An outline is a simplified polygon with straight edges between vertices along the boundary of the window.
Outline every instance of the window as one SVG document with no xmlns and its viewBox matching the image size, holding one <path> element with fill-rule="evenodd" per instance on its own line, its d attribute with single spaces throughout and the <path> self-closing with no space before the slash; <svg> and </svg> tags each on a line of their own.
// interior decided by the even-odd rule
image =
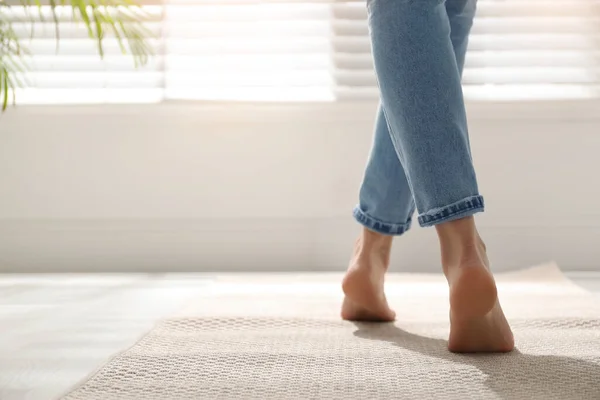
<svg viewBox="0 0 600 400">
<path fill-rule="evenodd" d="M 175 1 L 166 5 L 165 19 L 166 29 L 166 99 L 231 100 L 248 101 L 334 101 L 331 48 L 331 5 L 324 2 L 294 2 L 284 1 L 264 2 L 246 1 L 231 2 L 220 0 L 206 2 L 199 0 L 188 2 Z"/>
<path fill-rule="evenodd" d="M 600 98 L 600 0 L 479 0 L 477 16 L 471 33 L 469 51 L 465 66 L 463 83 L 466 98 L 474 100 L 526 100 Z M 334 38 L 332 45 L 335 69 L 337 99 L 377 98 L 376 82 L 373 75 L 366 23 L 366 12 L 363 3 L 342 2 L 332 5 L 333 14 Z"/>
<path fill-rule="evenodd" d="M 38 12 L 15 7 L 9 14 L 15 29 L 31 52 L 28 86 L 17 91 L 18 103 L 138 103 L 174 100 L 225 101 L 348 101 L 377 99 L 377 91 L 371 60 L 364 1 L 238 0 L 164 0 L 159 4 L 150 4 L 150 0 L 141 0 L 152 18 L 147 27 L 158 36 L 153 42 L 158 54 L 145 66 L 136 70 L 131 57 L 122 54 L 115 40 L 107 39 L 105 60 L 100 60 L 94 43 L 88 38 L 84 27 L 72 22 L 72 12 L 66 8 L 60 9 L 61 39 L 57 49 L 54 26 L 49 22 L 38 23 L 30 40 L 32 19 L 41 22 Z M 474 100 L 523 100 L 600 98 L 600 0 L 479 0 L 478 15 L 473 28 L 464 76 L 465 97 Z M 48 22 L 49 10 L 46 6 L 41 12 Z"/>
<path fill-rule="evenodd" d="M 56 41 L 57 32 L 55 28 L 49 6 L 23 8 L 25 7 L 2 7 L 4 12 L 2 16 L 10 19 L 15 32 L 20 38 L 21 44 L 28 49 L 30 54 L 24 58 L 30 71 L 17 76 L 25 86 L 16 90 L 16 99 L 18 104 L 71 104 L 94 103 L 137 103 L 158 102 L 163 99 L 164 85 L 164 77 L 163 58 L 160 54 L 150 60 L 148 64 L 140 68 L 135 68 L 133 57 L 123 55 L 116 39 L 108 32 L 104 46 L 105 55 L 103 60 L 99 57 L 96 43 L 89 38 L 86 28 L 80 23 L 73 22 L 73 13 L 70 7 L 57 7 L 57 15 L 60 22 L 58 34 L 61 41 Z M 162 7 L 146 6 L 150 20 L 146 26 L 155 34 L 160 34 Z M 160 41 L 153 40 L 152 46 L 160 49 Z M 33 29 L 31 21 L 35 21 Z"/>
<path fill-rule="evenodd" d="M 478 14 L 470 41 L 470 49 L 464 74 L 465 96 L 476 99 L 507 100 L 569 99 L 600 98 L 600 0 L 480 0 Z"/>
</svg>

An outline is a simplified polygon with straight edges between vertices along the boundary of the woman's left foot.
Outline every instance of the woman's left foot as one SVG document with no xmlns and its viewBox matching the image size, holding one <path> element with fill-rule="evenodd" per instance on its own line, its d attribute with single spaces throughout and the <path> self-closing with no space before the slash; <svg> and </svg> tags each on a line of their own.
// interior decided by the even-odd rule
<svg viewBox="0 0 600 400">
<path fill-rule="evenodd" d="M 350 321 L 377 322 L 392 322 L 395 318 L 395 313 L 388 307 L 386 311 L 382 312 L 373 312 L 355 303 L 346 296 L 345 295 L 341 310 L 341 315 L 342 319 Z"/>
</svg>

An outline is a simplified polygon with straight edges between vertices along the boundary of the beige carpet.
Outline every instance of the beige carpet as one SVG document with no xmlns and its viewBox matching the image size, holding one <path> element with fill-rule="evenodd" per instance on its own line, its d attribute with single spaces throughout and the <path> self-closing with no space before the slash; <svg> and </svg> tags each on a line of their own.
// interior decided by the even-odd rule
<svg viewBox="0 0 600 400">
<path fill-rule="evenodd" d="M 398 313 L 396 324 L 357 324 L 340 321 L 337 315 L 340 299 L 338 275 L 234 275 L 222 277 L 187 309 L 161 322 L 132 348 L 116 356 L 85 382 L 65 396 L 64 400 L 175 399 L 447 399 L 538 399 L 543 400 L 600 399 L 600 298 L 588 293 L 566 280 L 555 266 L 550 265 L 498 276 L 501 300 L 514 329 L 519 350 L 509 355 L 455 355 L 447 352 L 445 340 L 448 332 L 447 288 L 442 276 L 412 275 L 394 275 L 388 286 L 390 301 Z"/>
</svg>

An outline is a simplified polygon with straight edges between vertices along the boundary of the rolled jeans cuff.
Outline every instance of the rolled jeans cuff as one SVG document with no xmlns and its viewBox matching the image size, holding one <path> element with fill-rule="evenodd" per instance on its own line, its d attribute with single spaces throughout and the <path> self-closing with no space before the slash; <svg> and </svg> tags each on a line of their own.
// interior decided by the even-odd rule
<svg viewBox="0 0 600 400">
<path fill-rule="evenodd" d="M 357 206 L 353 210 L 353 215 L 357 222 L 358 222 L 369 230 L 386 235 L 401 235 L 410 229 L 412 221 L 410 218 L 404 223 L 390 223 L 381 221 L 374 218 L 368 215 L 359 208 L 361 207 Z"/>
<path fill-rule="evenodd" d="M 418 218 L 419 224 L 423 227 L 432 226 L 470 216 L 476 213 L 484 211 L 484 198 L 480 195 L 468 197 L 459 201 L 443 207 L 434 209 L 422 214 Z"/>
</svg>

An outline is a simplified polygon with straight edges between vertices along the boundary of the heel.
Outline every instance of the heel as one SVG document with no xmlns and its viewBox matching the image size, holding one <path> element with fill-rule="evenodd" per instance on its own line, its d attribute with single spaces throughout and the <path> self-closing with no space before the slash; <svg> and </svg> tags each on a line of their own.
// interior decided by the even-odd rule
<svg viewBox="0 0 600 400">
<path fill-rule="evenodd" d="M 462 319 L 482 317 L 486 315 L 492 310 L 496 303 L 497 299 L 497 288 L 492 275 L 488 269 L 483 266 L 475 267 L 460 267 L 460 271 L 456 271 L 458 275 L 450 287 L 450 305 L 454 317 Z"/>
</svg>

